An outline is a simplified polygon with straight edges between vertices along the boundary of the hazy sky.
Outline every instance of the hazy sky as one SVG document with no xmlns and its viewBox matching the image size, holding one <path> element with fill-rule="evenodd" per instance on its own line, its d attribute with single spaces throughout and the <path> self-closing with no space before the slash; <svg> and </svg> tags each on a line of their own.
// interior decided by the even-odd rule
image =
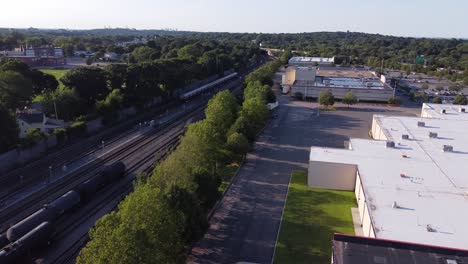
<svg viewBox="0 0 468 264">
<path fill-rule="evenodd" d="M 155 29 L 168 28 L 181 30 L 204 31 L 251 32 L 276 32 L 353 31 L 403 36 L 454 37 L 468 38 L 468 0 L 281 0 L 112 0 L 23 0 L 19 1 L 1 0 L 0 27 L 24 27 L 84 29 L 110 27 L 125 27 L 141 29 Z"/>
</svg>

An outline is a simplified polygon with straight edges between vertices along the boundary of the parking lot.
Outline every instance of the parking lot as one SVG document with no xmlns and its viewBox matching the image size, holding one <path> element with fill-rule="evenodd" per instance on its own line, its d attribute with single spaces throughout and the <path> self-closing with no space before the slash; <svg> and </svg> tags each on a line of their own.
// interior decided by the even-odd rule
<svg viewBox="0 0 468 264">
<path fill-rule="evenodd" d="M 211 225 L 204 238 L 196 244 L 189 259 L 188 263 L 232 263 L 241 262 L 270 263 L 274 250 L 292 170 L 306 170 L 308 166 L 310 147 L 315 146 L 334 147 L 343 148 L 345 143 L 350 137 L 363 138 L 369 138 L 368 133 L 370 129 L 373 114 L 400 115 L 416 116 L 419 112 L 420 107 L 391 107 L 384 105 L 361 104 L 349 108 L 345 105 L 337 104 L 335 111 L 318 111 L 318 103 L 313 103 L 293 100 L 290 96 L 278 96 L 280 105 L 276 112 L 277 118 L 273 119 L 255 144 L 253 153 L 249 153 L 245 162 L 210 221 Z"/>
</svg>

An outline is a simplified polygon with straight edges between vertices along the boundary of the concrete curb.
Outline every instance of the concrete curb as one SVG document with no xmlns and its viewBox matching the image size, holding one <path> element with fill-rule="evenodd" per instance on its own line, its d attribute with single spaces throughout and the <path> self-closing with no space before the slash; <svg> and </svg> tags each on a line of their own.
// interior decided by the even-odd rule
<svg viewBox="0 0 468 264">
<path fill-rule="evenodd" d="M 292 173 L 291 171 L 290 178 L 288 185 L 288 189 L 286 194 L 286 198 L 284 202 L 283 207 L 280 223 L 279 227 L 278 228 L 275 245 L 274 250 L 272 255 L 271 264 L 275 263 L 274 262 L 276 251 L 277 246 L 279 238 L 279 237 L 281 230 L 284 213 L 286 205 L 288 198 L 290 186 L 292 178 Z"/>
</svg>

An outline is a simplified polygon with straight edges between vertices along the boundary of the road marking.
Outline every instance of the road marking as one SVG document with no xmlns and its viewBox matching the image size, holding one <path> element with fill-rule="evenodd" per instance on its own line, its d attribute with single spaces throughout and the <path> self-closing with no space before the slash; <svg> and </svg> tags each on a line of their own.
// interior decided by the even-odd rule
<svg viewBox="0 0 468 264">
<path fill-rule="evenodd" d="M 279 226 L 277 233 L 275 245 L 271 261 L 271 264 L 273 264 L 275 255 L 276 253 L 276 249 L 280 233 L 283 219 L 285 208 L 287 201 L 289 193 L 290 184 L 292 179 L 292 172 L 291 172 L 289 181 L 288 186 L 288 187 L 285 200 L 283 206 L 282 215 L 281 213 L 281 218 Z"/>
</svg>

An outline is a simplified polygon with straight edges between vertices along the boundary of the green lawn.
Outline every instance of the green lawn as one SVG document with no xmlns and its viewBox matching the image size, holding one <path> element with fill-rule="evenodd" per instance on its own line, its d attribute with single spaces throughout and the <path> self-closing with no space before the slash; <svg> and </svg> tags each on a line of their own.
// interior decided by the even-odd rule
<svg viewBox="0 0 468 264">
<path fill-rule="evenodd" d="M 334 232 L 349 234 L 354 234 L 351 212 L 351 208 L 356 206 L 354 192 L 338 191 L 333 191 L 309 188 L 307 185 L 307 174 L 302 171 L 294 171 L 290 185 L 278 243 L 276 249 L 275 258 L 274 262 L 279 264 L 290 263 L 298 264 L 303 263 L 313 264 L 330 263 L 331 259 L 331 240 Z"/>
<path fill-rule="evenodd" d="M 58 81 L 59 83 L 59 87 L 62 87 L 63 85 L 60 79 L 68 70 L 64 70 L 48 69 L 41 69 L 39 70 L 45 73 L 53 75 Z"/>
</svg>

